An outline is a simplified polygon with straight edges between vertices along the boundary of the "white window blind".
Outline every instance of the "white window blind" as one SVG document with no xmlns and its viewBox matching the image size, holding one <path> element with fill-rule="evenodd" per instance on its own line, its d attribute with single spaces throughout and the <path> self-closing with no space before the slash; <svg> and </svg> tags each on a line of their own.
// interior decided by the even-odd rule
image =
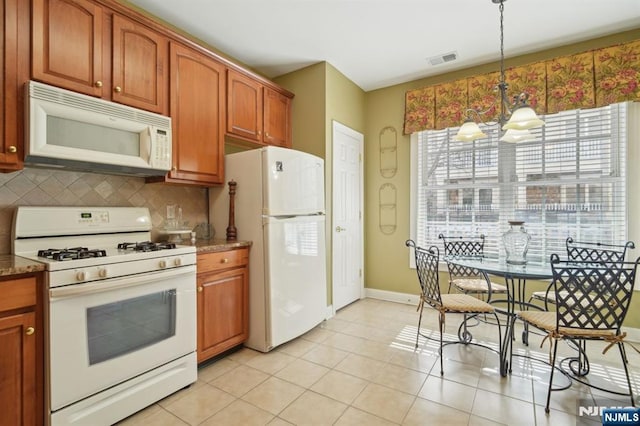
<svg viewBox="0 0 640 426">
<path fill-rule="evenodd" d="M 599 108 L 567 111 L 543 117 L 546 126 L 530 131 L 536 136 L 535 140 L 513 144 L 498 141 L 499 133 L 497 124 L 483 128 L 490 137 L 476 142 L 458 142 L 453 139 L 459 128 L 419 132 L 417 140 L 416 183 L 414 197 L 415 239 L 420 246 L 437 245 L 442 251 L 442 242 L 437 235 L 486 235 L 485 254 L 489 256 L 504 254 L 501 235 L 509 229 L 508 220 L 522 220 L 532 237 L 527 258 L 533 260 L 547 259 L 551 253 L 565 254 L 565 239 L 570 236 L 576 240 L 620 244 L 627 240 L 626 204 L 626 172 L 627 104 L 616 104 Z"/>
</svg>

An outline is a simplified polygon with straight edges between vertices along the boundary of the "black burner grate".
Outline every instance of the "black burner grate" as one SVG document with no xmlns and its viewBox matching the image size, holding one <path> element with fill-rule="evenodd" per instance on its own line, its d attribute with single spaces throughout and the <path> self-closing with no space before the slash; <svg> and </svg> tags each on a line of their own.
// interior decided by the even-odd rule
<svg viewBox="0 0 640 426">
<path fill-rule="evenodd" d="M 155 251 L 168 249 L 172 249 L 176 248 L 176 244 L 166 242 L 156 243 L 148 241 L 144 242 L 139 242 L 131 243 L 129 242 L 119 243 L 117 247 L 120 251 L 121 250 L 142 251 L 143 252 Z"/>
<path fill-rule="evenodd" d="M 43 257 L 57 261 L 72 260 L 107 256 L 106 250 L 98 249 L 89 249 L 85 247 L 75 247 L 71 248 L 38 250 L 38 257 Z"/>
</svg>

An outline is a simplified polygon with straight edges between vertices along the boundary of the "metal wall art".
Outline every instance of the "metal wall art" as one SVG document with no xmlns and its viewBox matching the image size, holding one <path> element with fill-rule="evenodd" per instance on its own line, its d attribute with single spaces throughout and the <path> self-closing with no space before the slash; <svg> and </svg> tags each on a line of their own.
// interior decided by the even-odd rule
<svg viewBox="0 0 640 426">
<path fill-rule="evenodd" d="M 380 165 L 380 172 L 383 178 L 390 178 L 396 175 L 397 169 L 397 133 L 394 127 L 388 126 L 382 129 L 379 134 Z"/>
<path fill-rule="evenodd" d="M 390 235 L 394 233 L 397 227 L 397 192 L 396 188 L 393 184 L 387 183 L 380 186 L 379 191 L 379 224 L 380 230 L 383 234 Z"/>
</svg>

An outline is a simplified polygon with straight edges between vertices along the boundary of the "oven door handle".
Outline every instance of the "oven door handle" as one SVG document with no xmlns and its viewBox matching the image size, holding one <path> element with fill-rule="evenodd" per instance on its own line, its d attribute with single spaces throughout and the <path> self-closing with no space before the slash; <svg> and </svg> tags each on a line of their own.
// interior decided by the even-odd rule
<svg viewBox="0 0 640 426">
<path fill-rule="evenodd" d="M 156 282 L 160 279 L 164 280 L 175 277 L 189 274 L 193 274 L 194 278 L 194 292 L 195 290 L 195 283 L 196 265 L 190 265 L 182 267 L 169 269 L 151 273 L 139 274 L 119 279 L 111 279 L 61 287 L 53 288 L 49 290 L 50 300 L 93 294 L 112 290 L 138 286 L 150 283 Z"/>
</svg>

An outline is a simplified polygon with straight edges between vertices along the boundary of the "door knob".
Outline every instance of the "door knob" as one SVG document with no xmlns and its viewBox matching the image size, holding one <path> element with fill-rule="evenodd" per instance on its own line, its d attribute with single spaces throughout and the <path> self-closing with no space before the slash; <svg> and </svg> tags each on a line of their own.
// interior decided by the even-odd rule
<svg viewBox="0 0 640 426">
<path fill-rule="evenodd" d="M 346 231 L 346 228 L 343 228 L 339 226 L 338 225 L 335 229 L 337 233 L 338 232 Z"/>
</svg>

